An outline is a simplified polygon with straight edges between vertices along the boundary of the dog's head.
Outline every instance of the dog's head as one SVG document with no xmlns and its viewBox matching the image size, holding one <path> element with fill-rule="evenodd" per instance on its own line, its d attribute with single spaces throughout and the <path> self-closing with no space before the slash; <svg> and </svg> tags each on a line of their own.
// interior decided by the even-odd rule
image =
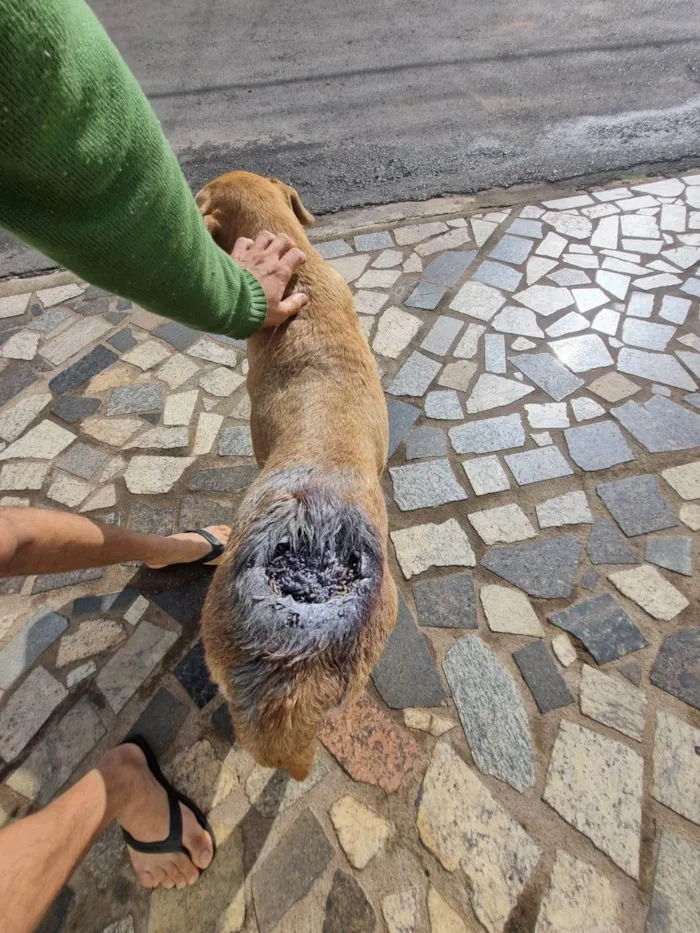
<svg viewBox="0 0 700 933">
<path fill-rule="evenodd" d="M 227 252 L 231 252 L 236 241 L 241 235 L 254 239 L 261 230 L 268 229 L 275 233 L 286 233 L 292 236 L 299 231 L 299 225 L 307 227 L 313 224 L 314 218 L 305 208 L 296 189 L 277 178 L 264 178 L 256 174 L 242 171 L 234 171 L 223 175 L 209 183 L 197 193 L 196 201 L 208 230 L 217 244 Z"/>
</svg>

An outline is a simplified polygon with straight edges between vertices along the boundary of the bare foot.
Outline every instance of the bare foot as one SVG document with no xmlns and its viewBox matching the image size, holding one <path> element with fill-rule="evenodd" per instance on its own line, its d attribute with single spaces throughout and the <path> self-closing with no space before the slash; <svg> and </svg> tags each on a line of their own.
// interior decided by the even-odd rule
<svg viewBox="0 0 700 933">
<path fill-rule="evenodd" d="M 169 536 L 163 539 L 163 543 L 168 543 L 172 556 L 168 555 L 169 559 L 156 563 L 146 562 L 146 566 L 152 569 L 159 569 L 180 563 L 188 563 L 197 560 L 211 551 L 211 546 L 205 538 L 195 532 L 184 532 Z M 223 525 L 218 526 L 207 526 L 205 530 L 211 534 L 225 546 L 231 534 L 231 527 Z M 221 562 L 221 557 L 205 564 L 205 566 L 216 566 Z"/>
<path fill-rule="evenodd" d="M 125 744 L 111 750 L 105 758 L 111 757 L 108 767 L 120 769 L 131 786 L 124 812 L 117 815 L 118 823 L 138 841 L 153 842 L 165 839 L 169 833 L 169 811 L 167 795 L 164 789 L 155 779 L 148 768 L 143 754 L 137 745 Z M 182 802 L 180 806 L 183 820 L 183 844 L 189 853 L 148 854 L 136 852 L 127 845 L 130 858 L 139 883 L 145 888 L 155 888 L 159 886 L 183 888 L 194 883 L 202 870 L 210 864 L 213 856 L 213 842 L 208 832 L 200 826 L 192 812 Z"/>
</svg>

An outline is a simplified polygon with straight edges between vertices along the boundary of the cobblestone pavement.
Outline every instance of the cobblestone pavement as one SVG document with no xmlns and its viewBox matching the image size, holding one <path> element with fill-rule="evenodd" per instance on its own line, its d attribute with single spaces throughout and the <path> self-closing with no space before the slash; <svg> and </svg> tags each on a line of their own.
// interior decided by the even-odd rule
<svg viewBox="0 0 700 933">
<path fill-rule="evenodd" d="M 197 615 L 212 572 L 199 569 L 151 572 L 135 565 L 2 581 L 0 746 L 3 820 L 30 812 L 83 773 L 135 723 L 151 738 L 171 777 L 209 811 L 220 843 L 217 860 L 195 888 L 184 892 L 142 892 L 133 881 L 117 831 L 109 830 L 69 882 L 43 929 L 103 933 L 270 933 L 478 933 L 689 933 L 700 928 L 700 633 L 695 565 L 700 527 L 700 175 L 617 187 L 475 215 L 451 213 L 323 241 L 318 247 L 355 289 L 358 313 L 383 374 L 391 421 L 391 460 L 384 482 L 390 508 L 393 571 L 402 591 L 399 621 L 364 697 L 322 728 L 323 746 L 311 777 L 301 785 L 256 766 L 236 744 L 229 718 L 205 671 Z M 1 295 L 0 503 L 67 508 L 141 531 L 160 533 L 228 520 L 253 474 L 243 345 L 165 321 L 61 274 L 44 281 L 3 283 Z"/>
</svg>

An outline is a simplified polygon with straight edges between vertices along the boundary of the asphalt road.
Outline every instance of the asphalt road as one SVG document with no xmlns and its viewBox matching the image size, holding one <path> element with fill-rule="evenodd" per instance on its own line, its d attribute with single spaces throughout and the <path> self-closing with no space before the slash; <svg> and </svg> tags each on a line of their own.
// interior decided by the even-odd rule
<svg viewBox="0 0 700 933">
<path fill-rule="evenodd" d="M 700 0 L 626 0 L 572 3 L 542 0 L 235 0 L 90 0 L 148 94 L 194 188 L 229 168 L 238 167 L 278 176 L 297 185 L 310 209 L 320 213 L 370 203 L 378 203 L 625 170 L 634 166 L 700 160 Z"/>
</svg>

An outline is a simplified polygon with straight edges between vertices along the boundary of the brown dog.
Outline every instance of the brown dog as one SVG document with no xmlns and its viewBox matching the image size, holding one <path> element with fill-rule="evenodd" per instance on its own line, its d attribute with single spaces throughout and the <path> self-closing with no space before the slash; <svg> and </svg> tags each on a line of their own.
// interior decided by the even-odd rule
<svg viewBox="0 0 700 933">
<path fill-rule="evenodd" d="M 240 506 L 222 563 L 217 569 L 203 611 L 202 624 L 207 663 L 229 705 L 239 741 L 261 765 L 287 768 L 294 779 L 303 780 L 313 767 L 317 729 L 326 714 L 364 686 L 396 620 L 398 595 L 387 565 L 387 514 L 378 480 L 386 462 L 388 443 L 387 410 L 376 367 L 354 310 L 351 292 L 343 280 L 312 247 L 302 228 L 314 222 L 293 187 L 245 172 L 231 172 L 206 185 L 196 199 L 213 239 L 229 253 L 240 235 L 254 239 L 262 229 L 289 235 L 308 257 L 297 276 L 309 299 L 295 319 L 273 330 L 263 330 L 248 339 L 248 388 L 252 405 L 251 425 L 255 456 L 262 469 Z"/>
</svg>

